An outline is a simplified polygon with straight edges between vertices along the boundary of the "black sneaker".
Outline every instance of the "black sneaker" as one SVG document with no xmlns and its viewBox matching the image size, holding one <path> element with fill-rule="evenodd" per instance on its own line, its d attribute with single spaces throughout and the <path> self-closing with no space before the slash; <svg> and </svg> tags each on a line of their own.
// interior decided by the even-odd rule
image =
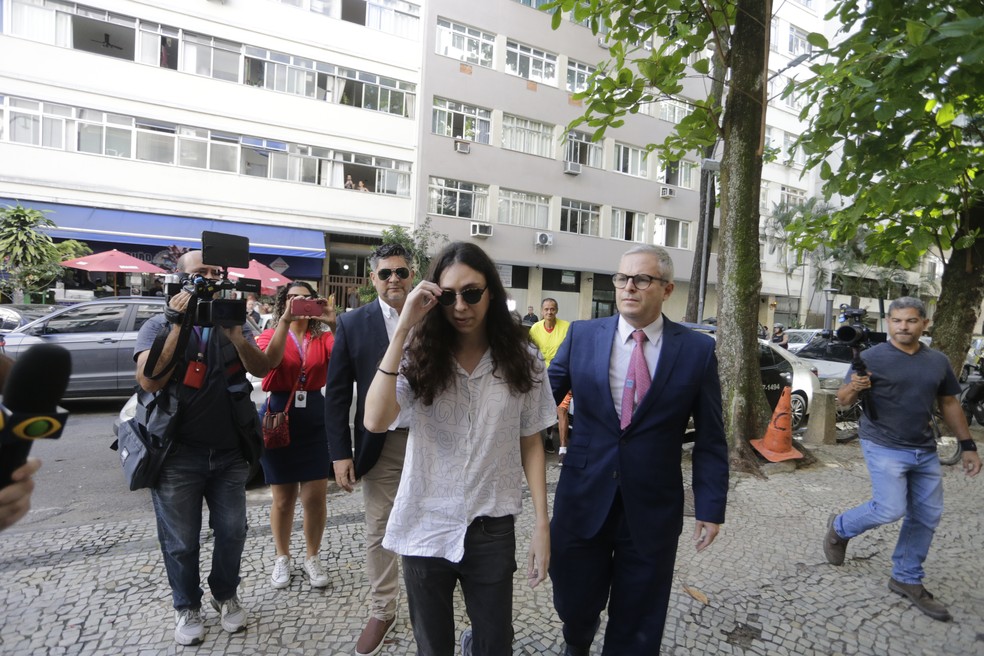
<svg viewBox="0 0 984 656">
<path fill-rule="evenodd" d="M 544 441 L 544 449 L 547 454 L 552 454 L 556 453 L 556 451 L 552 438 L 547 437 Z"/>
</svg>

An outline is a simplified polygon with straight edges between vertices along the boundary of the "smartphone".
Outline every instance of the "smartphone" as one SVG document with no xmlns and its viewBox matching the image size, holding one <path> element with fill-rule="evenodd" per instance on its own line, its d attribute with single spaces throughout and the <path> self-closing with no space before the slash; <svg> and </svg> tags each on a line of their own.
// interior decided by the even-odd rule
<svg viewBox="0 0 984 656">
<path fill-rule="evenodd" d="M 293 298 L 291 308 L 291 315 L 295 317 L 319 317 L 323 314 L 326 301 L 323 299 L 301 298 Z"/>
</svg>

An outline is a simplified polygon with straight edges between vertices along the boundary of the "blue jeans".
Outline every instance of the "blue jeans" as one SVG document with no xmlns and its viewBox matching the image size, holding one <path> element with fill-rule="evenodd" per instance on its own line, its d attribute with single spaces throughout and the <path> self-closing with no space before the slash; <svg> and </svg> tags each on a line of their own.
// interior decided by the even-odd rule
<svg viewBox="0 0 984 656">
<path fill-rule="evenodd" d="M 209 525 L 214 534 L 212 564 L 208 582 L 213 597 L 220 602 L 234 597 L 240 581 L 240 568 L 247 530 L 245 489 L 249 467 L 239 449 L 215 450 L 182 444 L 177 444 L 164 462 L 157 486 L 151 490 L 156 517 L 159 537 L 175 609 L 200 609 L 203 594 L 200 575 L 200 535 L 202 524 L 202 500 L 206 501 L 209 509 Z"/>
<path fill-rule="evenodd" d="M 512 601 L 513 575 L 516 570 L 514 516 L 495 517 L 479 517 L 468 527 L 465 538 L 464 556 L 459 564 L 442 558 L 432 557 L 404 556 L 402 560 L 411 621 L 419 656 L 452 656 L 458 653 L 455 637 L 453 594 L 456 583 L 460 580 L 468 617 L 472 623 L 473 639 L 472 653 L 476 656 L 511 656 L 513 652 Z"/>
<path fill-rule="evenodd" d="M 932 450 L 907 448 L 901 449 L 884 447 L 863 439 L 861 445 L 871 479 L 873 499 L 845 512 L 835 519 L 834 528 L 841 537 L 852 538 L 872 528 L 904 518 L 896 547 L 892 557 L 893 564 L 892 577 L 901 583 L 919 584 L 924 576 L 923 563 L 928 553 L 935 530 L 941 519 L 943 508 L 943 492 L 941 466 L 936 452 Z"/>
</svg>

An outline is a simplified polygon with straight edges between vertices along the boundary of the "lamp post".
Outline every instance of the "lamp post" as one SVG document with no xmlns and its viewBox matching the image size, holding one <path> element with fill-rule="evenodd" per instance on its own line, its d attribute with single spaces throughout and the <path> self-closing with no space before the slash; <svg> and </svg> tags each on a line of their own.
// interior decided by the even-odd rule
<svg viewBox="0 0 984 656">
<path fill-rule="evenodd" d="M 711 233 L 713 229 L 713 225 L 716 202 L 715 181 L 714 174 L 720 172 L 720 161 L 712 159 L 704 159 L 701 164 L 702 171 L 708 172 L 706 187 L 706 202 L 701 215 L 704 225 L 702 242 L 700 246 L 699 256 L 701 260 L 697 315 L 697 323 L 703 323 L 709 261 L 709 252 Z"/>
<path fill-rule="evenodd" d="M 826 330 L 832 330 L 833 308 L 834 295 L 839 291 L 837 288 L 828 287 L 823 289 L 825 297 L 824 326 L 822 327 Z"/>
</svg>

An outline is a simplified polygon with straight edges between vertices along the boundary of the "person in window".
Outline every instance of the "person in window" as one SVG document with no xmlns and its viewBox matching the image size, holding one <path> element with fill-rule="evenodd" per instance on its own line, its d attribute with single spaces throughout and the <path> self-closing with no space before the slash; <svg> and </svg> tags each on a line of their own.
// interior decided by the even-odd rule
<svg viewBox="0 0 984 656">
<path fill-rule="evenodd" d="M 349 174 L 350 175 L 346 175 L 346 179 L 344 184 L 344 188 L 347 189 L 354 189 L 355 185 L 351 175 Z"/>
<path fill-rule="evenodd" d="M 437 255 L 428 275 L 408 296 L 390 344 L 376 372 L 366 400 L 365 427 L 372 432 L 385 432 L 403 409 L 409 410 L 410 429 L 403 473 L 382 546 L 401 555 L 412 626 L 419 655 L 428 656 L 452 654 L 455 649 L 453 606 L 454 587 L 460 581 L 472 629 L 462 636 L 463 652 L 480 654 L 511 654 L 513 650 L 512 603 L 513 574 L 516 570 L 514 522 L 521 509 L 524 473 L 536 515 L 526 574 L 532 588 L 544 580 L 549 562 L 549 537 L 544 454 L 538 433 L 556 420 L 556 407 L 546 383 L 542 360 L 506 307 L 507 296 L 494 264 L 485 252 L 473 244 L 454 242 Z"/>
<path fill-rule="evenodd" d="M 266 482 L 270 485 L 272 497 L 270 520 L 276 553 L 271 574 L 271 586 L 279 589 L 289 586 L 291 578 L 291 561 L 290 544 L 296 503 L 299 496 L 303 509 L 303 529 L 306 547 L 303 569 L 313 589 L 328 586 L 329 577 L 321 562 L 320 551 L 327 515 L 326 503 L 327 485 L 332 466 L 325 429 L 324 398 L 321 390 L 326 381 L 328 365 L 334 341 L 333 333 L 323 327 L 335 328 L 335 308 L 331 298 L 327 300 L 320 316 L 292 316 L 290 303 L 296 298 L 317 298 L 317 292 L 307 283 L 296 282 L 279 289 L 275 309 L 276 323 L 257 337 L 256 343 L 265 353 L 271 370 L 262 381 L 262 389 L 271 393 L 259 412 L 283 412 L 292 394 L 289 412 L 290 443 L 285 447 L 265 449 L 261 459 Z"/>
<path fill-rule="evenodd" d="M 357 189 L 363 192 L 367 192 L 371 191 L 365 186 L 364 180 L 359 180 Z"/>
</svg>

